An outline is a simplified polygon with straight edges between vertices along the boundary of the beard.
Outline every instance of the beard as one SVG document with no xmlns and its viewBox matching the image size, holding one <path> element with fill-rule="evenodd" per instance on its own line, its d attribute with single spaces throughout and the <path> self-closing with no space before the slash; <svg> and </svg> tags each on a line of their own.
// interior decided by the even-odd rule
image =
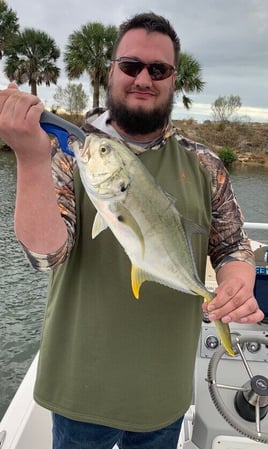
<svg viewBox="0 0 268 449">
<path fill-rule="evenodd" d="M 109 88 L 107 98 L 107 107 L 110 112 L 110 118 L 118 124 L 118 126 L 128 134 L 133 135 L 145 135 L 164 128 L 170 117 L 173 105 L 173 92 L 171 92 L 165 104 L 162 104 L 161 107 L 155 108 L 150 111 L 146 111 L 141 107 L 134 109 L 129 108 L 125 104 L 115 101 L 112 94 L 111 88 Z"/>
</svg>

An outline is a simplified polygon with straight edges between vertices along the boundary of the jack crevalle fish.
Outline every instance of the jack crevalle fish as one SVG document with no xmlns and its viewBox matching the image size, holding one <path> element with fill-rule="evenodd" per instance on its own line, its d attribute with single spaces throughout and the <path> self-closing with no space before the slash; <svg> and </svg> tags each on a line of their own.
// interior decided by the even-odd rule
<svg viewBox="0 0 268 449">
<path fill-rule="evenodd" d="M 196 232 L 197 228 L 191 231 L 191 224 L 183 218 L 175 207 L 173 199 L 165 193 L 135 154 L 124 144 L 119 141 L 92 133 L 86 139 L 83 149 L 74 147 L 76 157 L 82 182 L 89 197 L 97 211 L 92 230 L 93 239 L 105 229 L 109 227 L 127 254 L 132 263 L 131 274 L 131 283 L 134 296 L 138 299 L 140 287 L 144 281 L 154 281 L 174 289 L 192 294 L 201 295 L 208 303 L 214 298 L 215 294 L 209 291 L 198 277 L 191 245 L 191 232 Z M 216 319 L 215 324 L 221 340 L 226 350 L 230 355 L 234 355 L 232 347 L 229 326 Z"/>
</svg>

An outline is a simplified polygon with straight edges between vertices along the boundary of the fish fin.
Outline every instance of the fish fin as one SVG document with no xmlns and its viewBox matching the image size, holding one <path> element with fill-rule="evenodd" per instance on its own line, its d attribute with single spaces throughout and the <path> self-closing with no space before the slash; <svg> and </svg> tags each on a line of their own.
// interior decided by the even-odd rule
<svg viewBox="0 0 268 449">
<path fill-rule="evenodd" d="M 232 345 L 230 330 L 229 325 L 226 323 L 222 323 L 222 321 L 220 320 L 215 320 L 215 325 L 222 344 L 227 352 L 230 356 L 234 356 L 235 354 Z"/>
<path fill-rule="evenodd" d="M 139 299 L 139 291 L 142 284 L 146 281 L 155 281 L 155 278 L 151 275 L 138 267 L 134 265 L 132 265 L 131 270 L 131 278 L 132 290 L 134 295 L 136 299 Z"/>
<path fill-rule="evenodd" d="M 100 234 L 103 230 L 107 229 L 107 224 L 103 218 L 98 212 L 95 217 L 92 229 L 92 239 L 93 239 Z"/>
<path fill-rule="evenodd" d="M 208 304 L 215 298 L 216 294 L 214 292 L 207 289 L 206 288 L 206 292 L 203 291 L 201 295 L 202 295 L 204 299 Z"/>
<path fill-rule="evenodd" d="M 235 354 L 233 350 L 229 325 L 226 323 L 224 323 L 220 320 L 215 320 L 214 323 L 221 342 L 223 345 L 226 351 L 230 356 L 234 356 Z M 215 296 L 216 296 L 214 292 L 207 290 L 207 294 L 205 296 L 203 292 L 204 300 L 208 303 L 210 303 Z"/>
<path fill-rule="evenodd" d="M 131 213 L 121 202 L 117 202 L 110 207 L 111 212 L 117 216 L 117 220 L 121 222 L 123 224 L 127 226 L 133 231 L 137 238 L 141 246 L 142 254 L 142 258 L 144 257 L 145 247 L 145 243 L 143 234 L 139 225 L 134 217 Z"/>
<path fill-rule="evenodd" d="M 224 323 L 220 320 L 216 320 L 214 321 L 217 332 L 224 347 L 226 351 L 230 356 L 234 356 L 235 354 L 233 350 L 232 345 L 230 330 L 228 323 Z M 212 299 L 216 296 L 215 293 L 208 290 L 206 295 L 203 294 L 204 298 L 207 303 L 210 303 Z"/>
</svg>

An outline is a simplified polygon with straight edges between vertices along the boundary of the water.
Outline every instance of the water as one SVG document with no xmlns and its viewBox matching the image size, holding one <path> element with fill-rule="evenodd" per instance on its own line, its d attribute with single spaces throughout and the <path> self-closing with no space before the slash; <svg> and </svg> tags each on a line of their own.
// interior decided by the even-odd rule
<svg viewBox="0 0 268 449">
<path fill-rule="evenodd" d="M 0 214 L 1 218 L 0 231 L 0 420 L 31 362 L 38 348 L 44 310 L 47 280 L 47 275 L 43 273 L 38 273 L 31 269 L 15 237 L 13 227 L 13 219 L 15 199 L 15 184 L 16 172 L 15 159 L 13 153 L 0 151 Z"/>
<path fill-rule="evenodd" d="M 246 222 L 259 222 L 268 223 L 268 167 L 260 166 L 254 167 L 246 167 L 231 169 L 230 175 L 235 193 L 238 201 L 242 209 L 244 217 Z M 268 230 L 246 230 L 251 239 L 260 241 L 268 245 Z"/>
<path fill-rule="evenodd" d="M 0 152 L 0 212 L 1 216 L 0 235 L 0 420 L 3 415 L 9 403 L 38 349 L 45 305 L 47 275 L 43 273 L 38 273 L 31 269 L 15 237 L 13 229 L 13 218 L 15 198 L 15 185 L 16 171 L 14 155 L 10 152 Z M 236 194 L 245 216 L 245 221 L 268 222 L 268 170 L 262 167 L 254 168 L 247 168 L 231 171 L 231 177 Z M 268 243 L 268 231 L 249 231 L 250 237 Z"/>
</svg>

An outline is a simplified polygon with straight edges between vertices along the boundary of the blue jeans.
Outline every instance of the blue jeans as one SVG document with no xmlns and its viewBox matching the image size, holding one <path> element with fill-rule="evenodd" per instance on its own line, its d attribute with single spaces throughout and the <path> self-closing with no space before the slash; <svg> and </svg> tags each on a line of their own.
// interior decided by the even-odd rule
<svg viewBox="0 0 268 449">
<path fill-rule="evenodd" d="M 53 449 L 112 449 L 116 443 L 120 449 L 176 449 L 183 419 L 182 417 L 172 424 L 162 429 L 149 432 L 131 432 L 99 425 L 74 421 L 53 413 Z"/>
</svg>

